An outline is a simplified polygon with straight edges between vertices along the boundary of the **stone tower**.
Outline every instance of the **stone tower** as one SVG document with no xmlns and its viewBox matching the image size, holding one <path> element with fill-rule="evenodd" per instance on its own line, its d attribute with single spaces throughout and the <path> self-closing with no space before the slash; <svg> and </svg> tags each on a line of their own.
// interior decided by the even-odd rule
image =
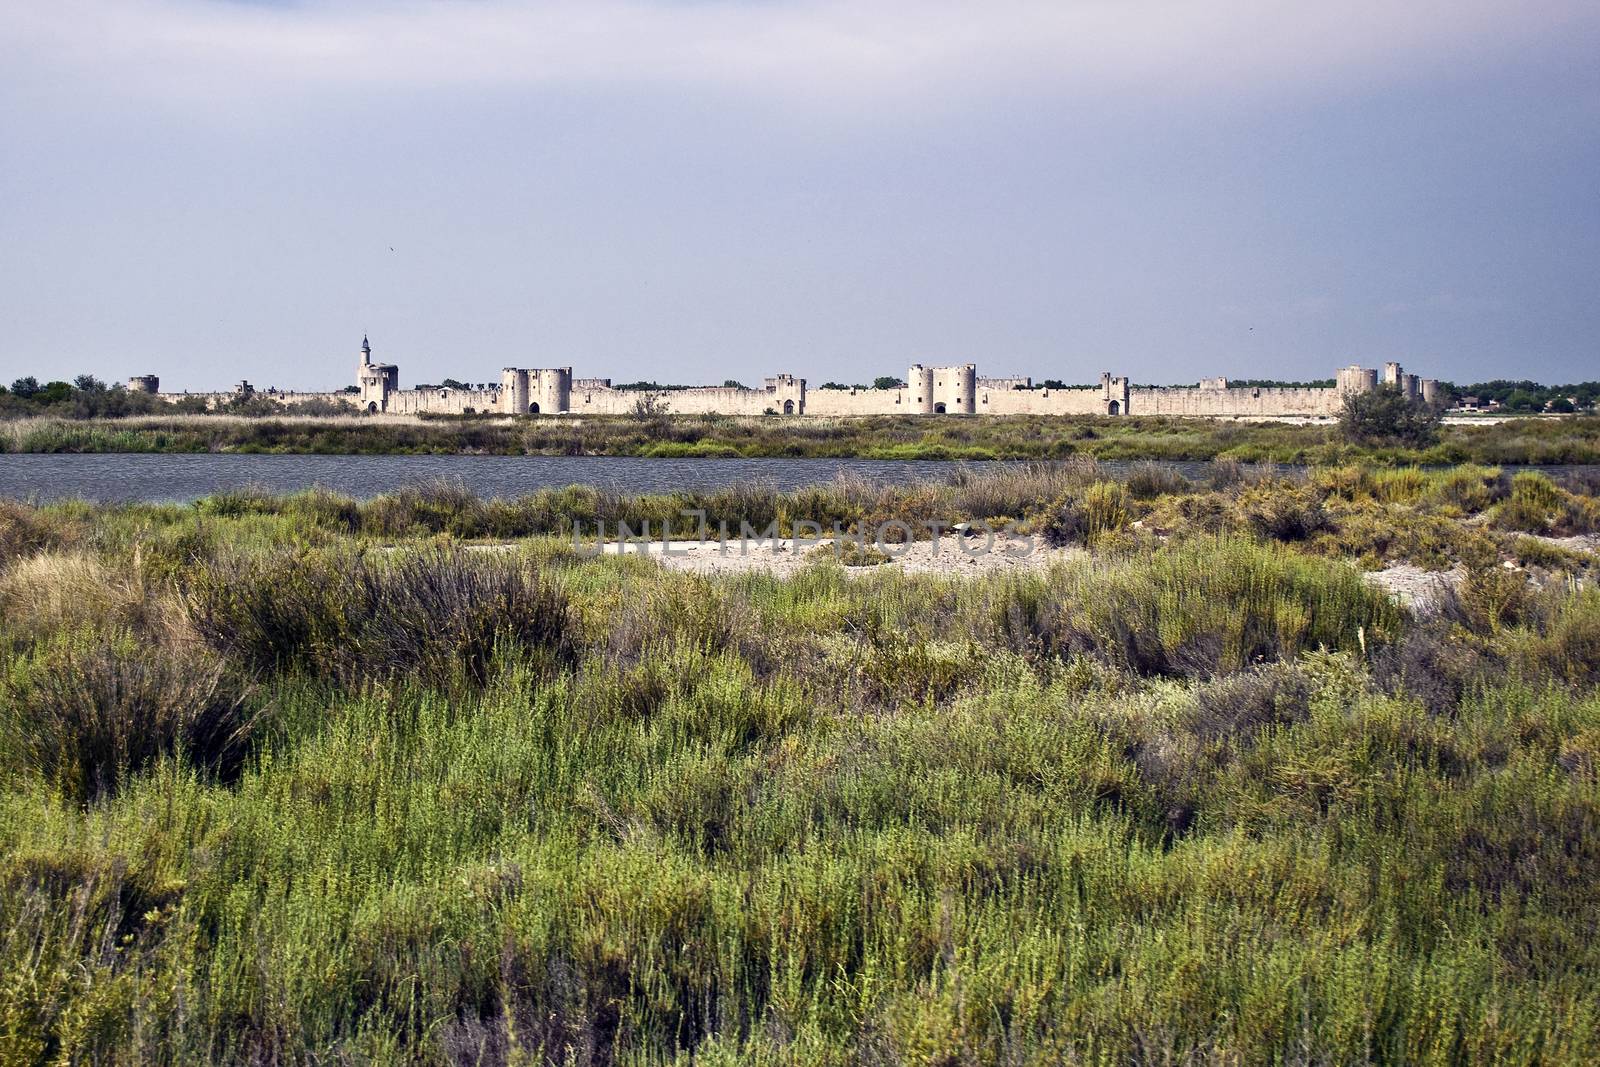
<svg viewBox="0 0 1600 1067">
<path fill-rule="evenodd" d="M 367 413 L 379 413 L 387 410 L 389 394 L 398 390 L 398 369 L 396 365 L 372 362 L 369 341 L 364 334 L 360 355 L 357 382 L 360 393 L 360 408 Z"/>
<path fill-rule="evenodd" d="M 785 415 L 805 415 L 806 393 L 806 379 L 796 377 L 790 374 L 779 374 L 772 378 L 766 379 L 764 383 L 766 391 L 772 395 L 772 410 Z"/>
<path fill-rule="evenodd" d="M 1125 376 L 1115 376 L 1108 372 L 1102 372 L 1100 379 L 1101 402 L 1104 406 L 1104 413 L 1108 415 L 1129 415 L 1130 390 L 1129 379 Z"/>
<path fill-rule="evenodd" d="M 909 398 L 909 412 L 919 414 L 933 414 L 935 409 L 934 386 L 934 372 L 932 368 L 926 368 L 919 364 L 914 364 L 909 368 L 907 378 L 907 394 Z"/>
<path fill-rule="evenodd" d="M 500 394 L 500 410 L 507 414 L 555 414 L 571 411 L 572 372 L 570 367 L 531 369 L 507 367 L 502 370 Z"/>
</svg>

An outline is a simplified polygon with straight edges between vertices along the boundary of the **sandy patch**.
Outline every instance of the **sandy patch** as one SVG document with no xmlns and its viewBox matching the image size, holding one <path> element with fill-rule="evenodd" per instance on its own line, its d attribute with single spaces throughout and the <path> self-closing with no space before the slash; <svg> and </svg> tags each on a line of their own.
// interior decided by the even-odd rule
<svg viewBox="0 0 1600 1067">
<path fill-rule="evenodd" d="M 1379 571 L 1365 573 L 1366 580 L 1383 589 L 1405 606 L 1418 611 L 1425 611 L 1435 606 L 1445 593 L 1459 588 L 1465 578 L 1465 570 L 1459 566 L 1449 571 L 1428 571 L 1411 564 L 1398 564 Z"/>
<path fill-rule="evenodd" d="M 996 534 L 991 544 L 983 536 L 959 539 L 951 535 L 934 540 L 882 546 L 880 550 L 892 557 L 889 562 L 874 566 L 846 568 L 849 574 L 865 574 L 892 567 L 907 573 L 968 576 L 1020 569 L 1042 570 L 1054 563 L 1084 555 L 1083 548 L 1049 548 L 1040 540 Z M 606 555 L 644 555 L 672 569 L 701 573 L 740 573 L 759 571 L 785 576 L 833 555 L 833 540 L 797 544 L 793 539 L 740 542 L 730 541 L 724 548 L 716 542 L 673 542 L 665 549 L 660 541 L 626 544 L 609 543 L 605 548 Z"/>
<path fill-rule="evenodd" d="M 1572 551 L 1590 553 L 1600 553 L 1600 535 L 1594 534 L 1583 534 L 1561 537 L 1533 534 L 1521 534 L 1524 536 L 1555 547 Z"/>
</svg>

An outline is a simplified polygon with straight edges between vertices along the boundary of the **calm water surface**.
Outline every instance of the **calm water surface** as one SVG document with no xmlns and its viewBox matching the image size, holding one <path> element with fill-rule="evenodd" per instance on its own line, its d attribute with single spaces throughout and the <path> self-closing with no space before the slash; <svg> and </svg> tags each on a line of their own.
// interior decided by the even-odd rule
<svg viewBox="0 0 1600 1067">
<path fill-rule="evenodd" d="M 621 457 L 379 456 L 210 454 L 92 454 L 84 455 L 0 455 L 0 497 L 42 500 L 76 498 L 104 502 L 185 502 L 230 489 L 252 486 L 283 493 L 319 486 L 362 499 L 412 484 L 442 479 L 460 483 L 483 497 L 511 497 L 550 487 L 584 484 L 631 494 L 712 488 L 752 480 L 784 491 L 827 482 L 845 471 L 883 482 L 901 482 L 942 477 L 959 465 L 951 462 L 802 459 L 646 459 Z"/>
<path fill-rule="evenodd" d="M 254 486 L 281 493 L 321 486 L 360 499 L 411 484 L 441 479 L 459 482 L 483 497 L 510 497 L 550 487 L 582 483 L 629 494 L 712 488 L 750 480 L 785 491 L 828 482 L 844 471 L 878 482 L 903 482 L 943 478 L 959 466 L 984 467 L 998 464 L 850 459 L 649 459 L 618 457 L 409 456 L 195 454 L 0 455 L 0 497 L 40 500 L 79 498 L 96 502 L 185 502 L 226 490 Z M 1205 476 L 1211 465 L 1202 461 L 1165 464 L 1194 479 Z M 1138 464 L 1102 461 L 1101 468 L 1116 476 Z"/>
</svg>

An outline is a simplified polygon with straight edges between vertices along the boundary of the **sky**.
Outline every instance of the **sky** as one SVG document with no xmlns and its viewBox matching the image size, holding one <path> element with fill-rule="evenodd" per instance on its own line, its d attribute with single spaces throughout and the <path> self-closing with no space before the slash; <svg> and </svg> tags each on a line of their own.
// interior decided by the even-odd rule
<svg viewBox="0 0 1600 1067">
<path fill-rule="evenodd" d="M 572 366 L 577 376 L 718 384 L 790 371 L 816 384 L 902 374 L 909 364 L 977 363 L 980 373 L 1091 382 L 1105 369 L 1143 383 L 1191 383 L 1205 376 L 1318 380 L 1344 364 L 1401 361 L 1408 370 L 1461 383 L 1503 377 L 1559 382 L 1600 378 L 1600 11 L 1592 1 L 1364 0 L 1316 4 L 1235 0 L 253 0 L 0 0 L 0 381 L 159 373 L 164 390 L 221 389 L 244 377 L 262 388 L 329 389 L 352 383 L 364 332 L 378 359 L 400 364 L 402 383 L 497 380 L 500 367 Z"/>
</svg>

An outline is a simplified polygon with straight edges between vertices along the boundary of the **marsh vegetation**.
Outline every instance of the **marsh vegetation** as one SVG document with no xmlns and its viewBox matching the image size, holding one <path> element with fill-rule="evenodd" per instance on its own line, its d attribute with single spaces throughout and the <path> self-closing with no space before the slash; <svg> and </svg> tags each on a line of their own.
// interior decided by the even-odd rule
<svg viewBox="0 0 1600 1067">
<path fill-rule="evenodd" d="M 822 1063 L 1593 1062 L 1600 1044 L 1600 597 L 1592 535 L 1600 524 L 1595 485 L 1473 466 L 1437 471 L 1326 467 L 1294 479 L 1223 462 L 1198 482 L 1153 465 L 1114 482 L 1083 461 L 886 487 L 851 481 L 785 495 L 750 488 L 633 498 L 576 488 L 496 501 L 437 484 L 360 502 L 330 494 L 234 493 L 183 506 L 0 503 L 0 1058 L 7 1062 Z M 1086 551 L 1048 570 L 962 581 L 818 559 L 793 577 L 682 575 L 637 558 L 588 558 L 566 540 L 576 521 L 671 519 L 685 506 L 749 523 L 1006 520 Z M 1401 563 L 1453 576 L 1427 613 L 1407 611 L 1362 572 Z"/>
<path fill-rule="evenodd" d="M 144 452 L 250 452 L 298 454 L 563 455 L 732 458 L 781 457 L 966 460 L 1005 459 L 1200 460 L 1225 459 L 1320 465 L 1360 461 L 1384 465 L 1600 463 L 1600 417 L 1526 418 L 1474 425 L 1446 424 L 1434 438 L 1364 426 L 1355 438 L 1335 424 L 1300 425 L 1160 417 L 958 416 L 888 416 L 842 419 L 654 415 L 642 420 L 628 416 L 511 418 L 496 416 L 359 417 L 243 417 L 224 415 L 150 415 L 113 419 L 29 418 L 0 423 L 0 453 Z"/>
</svg>

